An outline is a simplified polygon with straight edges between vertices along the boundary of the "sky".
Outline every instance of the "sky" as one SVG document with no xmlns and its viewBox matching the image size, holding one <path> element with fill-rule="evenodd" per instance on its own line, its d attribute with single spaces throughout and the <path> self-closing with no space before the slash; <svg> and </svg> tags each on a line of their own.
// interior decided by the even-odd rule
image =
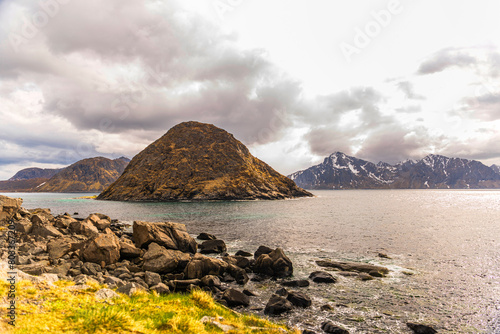
<svg viewBox="0 0 500 334">
<path fill-rule="evenodd" d="M 383 161 L 393 164 L 408 159 L 420 159 L 431 153 L 478 160 L 488 165 L 500 163 L 500 30 L 498 1 L 308 0 L 193 0 L 187 1 L 99 0 L 0 0 L 0 179 L 7 179 L 25 167 L 63 167 L 87 157 L 132 157 L 179 122 L 194 120 L 214 124 L 228 131 L 249 147 L 253 154 L 283 174 L 289 174 L 321 162 L 325 156 L 338 151 L 374 162 Z"/>
</svg>

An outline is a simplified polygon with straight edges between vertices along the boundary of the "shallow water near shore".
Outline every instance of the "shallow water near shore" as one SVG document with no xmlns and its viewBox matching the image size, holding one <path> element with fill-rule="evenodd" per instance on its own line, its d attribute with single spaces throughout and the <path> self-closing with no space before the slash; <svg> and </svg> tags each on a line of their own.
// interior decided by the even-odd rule
<svg viewBox="0 0 500 334">
<path fill-rule="evenodd" d="M 134 220 L 183 222 L 193 236 L 201 232 L 211 233 L 226 241 L 231 252 L 241 249 L 253 252 L 260 245 L 283 248 L 295 264 L 294 279 L 306 279 L 310 272 L 320 269 L 313 261 L 321 258 L 370 262 L 387 266 L 392 271 L 388 277 L 364 282 L 354 278 L 338 276 L 339 282 L 332 285 L 312 285 L 308 288 L 297 288 L 313 297 L 313 307 L 284 318 L 295 324 L 316 326 L 325 319 L 330 319 L 350 329 L 352 333 L 410 333 L 405 324 L 409 321 L 431 324 L 441 333 L 500 333 L 500 190 L 350 190 L 346 191 L 314 191 L 316 198 L 276 201 L 194 202 L 168 203 L 132 203 L 76 199 L 93 194 L 64 194 L 10 193 L 4 195 L 23 198 L 25 208 L 50 208 L 54 214 L 79 212 L 78 218 L 94 212 L 103 213 L 121 221 L 130 223 Z M 275 282 L 251 282 L 249 287 L 261 295 L 253 301 L 255 305 L 263 304 L 277 287 Z M 333 311 L 323 311 L 318 308 L 327 303 L 334 307 Z M 378 258 L 379 251 L 388 254 L 392 259 Z"/>
</svg>

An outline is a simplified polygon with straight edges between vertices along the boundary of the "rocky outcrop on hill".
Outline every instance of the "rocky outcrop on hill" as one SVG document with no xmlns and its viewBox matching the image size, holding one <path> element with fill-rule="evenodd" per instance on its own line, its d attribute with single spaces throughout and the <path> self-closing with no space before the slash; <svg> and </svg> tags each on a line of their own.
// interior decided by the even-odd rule
<svg viewBox="0 0 500 334">
<path fill-rule="evenodd" d="M 248 149 L 229 133 L 213 125 L 196 122 L 186 122 L 177 125 L 133 158 L 123 174 L 117 180 L 98 196 L 98 199 L 108 200 L 141 201 L 209 200 L 262 199 L 280 199 L 313 195 L 296 186 L 294 182 L 282 175 L 260 160 L 251 155 Z"/>
<path fill-rule="evenodd" d="M 34 189 L 34 191 L 41 192 L 100 192 L 117 179 L 123 172 L 129 161 L 127 158 L 120 158 L 112 160 L 102 157 L 95 157 L 81 160 L 63 169 L 45 183 Z"/>
<path fill-rule="evenodd" d="M 493 167 L 488 167 L 478 161 L 455 158 L 450 158 L 438 155 L 429 155 L 418 161 L 409 160 L 393 165 L 381 162 L 377 164 L 346 155 L 340 152 L 335 152 L 327 158 L 320 164 L 287 176 L 300 186 L 309 189 L 451 189 L 486 188 L 500 188 L 500 174 L 495 171 Z"/>
</svg>

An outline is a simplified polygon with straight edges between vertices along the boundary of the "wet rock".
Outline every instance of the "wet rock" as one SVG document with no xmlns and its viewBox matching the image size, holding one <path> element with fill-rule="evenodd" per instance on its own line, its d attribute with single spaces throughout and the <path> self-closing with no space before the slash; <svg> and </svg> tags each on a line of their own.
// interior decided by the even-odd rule
<svg viewBox="0 0 500 334">
<path fill-rule="evenodd" d="M 421 324 L 409 323 L 407 323 L 407 326 L 416 334 L 433 334 L 438 332 L 433 328 L 429 326 Z"/>
<path fill-rule="evenodd" d="M 380 266 L 363 263 L 349 262 L 330 261 L 324 260 L 320 260 L 315 262 L 322 267 L 334 268 L 339 269 L 345 271 L 351 271 L 368 273 L 372 276 L 377 277 L 383 277 L 389 273 L 388 268 Z"/>
<path fill-rule="evenodd" d="M 0 196 L 0 222 L 8 221 L 9 220 L 20 210 L 22 203 L 22 199 L 18 198 L 13 198 L 1 195 Z"/>
<path fill-rule="evenodd" d="M 118 237 L 109 229 L 104 232 L 86 242 L 83 247 L 82 253 L 82 257 L 84 261 L 91 262 L 101 264 L 103 261 L 106 265 L 115 263 L 119 260 L 120 256 L 120 246 Z"/>
<path fill-rule="evenodd" d="M 144 276 L 144 280 L 145 282 L 149 287 L 157 285 L 160 283 L 161 283 L 161 277 L 158 273 L 149 271 L 146 271 Z"/>
<path fill-rule="evenodd" d="M 153 242 L 168 249 L 178 250 L 184 252 L 196 253 L 197 249 L 197 242 L 187 233 L 185 225 L 171 222 L 154 223 L 138 221 L 134 221 L 133 228 L 133 238 L 137 247 L 144 248 Z"/>
<path fill-rule="evenodd" d="M 254 292 L 247 289 L 245 289 L 244 288 L 243 293 L 246 295 L 250 297 L 258 296 L 259 295 Z"/>
<path fill-rule="evenodd" d="M 347 330 L 336 325 L 330 321 L 326 321 L 321 324 L 321 328 L 325 333 L 334 334 L 349 334 L 349 332 Z"/>
<path fill-rule="evenodd" d="M 231 307 L 242 306 L 249 306 L 250 301 L 249 296 L 235 289 L 230 288 L 225 291 L 222 295 L 222 299 L 226 301 L 227 305 Z"/>
<path fill-rule="evenodd" d="M 260 257 L 260 255 L 264 254 L 268 254 L 272 252 L 274 250 L 266 246 L 262 246 L 261 244 L 254 254 L 254 258 L 256 259 Z"/>
<path fill-rule="evenodd" d="M 286 297 L 288 295 L 288 291 L 284 288 L 281 288 L 276 291 L 275 290 L 275 294 L 279 296 Z"/>
<path fill-rule="evenodd" d="M 246 257 L 240 256 L 224 256 L 222 259 L 229 264 L 231 264 L 244 269 L 249 267 L 250 265 L 250 261 Z"/>
<path fill-rule="evenodd" d="M 311 330 L 304 329 L 302 332 L 302 334 L 315 334 L 317 333 Z"/>
<path fill-rule="evenodd" d="M 241 268 L 234 265 L 229 264 L 226 270 L 236 281 L 238 284 L 243 285 L 247 283 L 249 279 L 249 278 L 245 270 Z"/>
<path fill-rule="evenodd" d="M 213 275 L 207 275 L 202 278 L 201 279 L 201 284 L 204 286 L 211 287 L 215 287 L 219 288 L 221 286 L 221 282 L 219 278 L 217 276 Z"/>
<path fill-rule="evenodd" d="M 236 256 L 251 257 L 252 255 L 253 254 L 242 250 L 238 250 L 235 254 Z"/>
<path fill-rule="evenodd" d="M 190 259 L 190 255 L 177 250 L 167 249 L 155 243 L 150 243 L 148 249 L 143 258 L 144 259 L 143 270 L 148 271 L 159 273 L 169 273 L 177 269 L 181 262 L 185 262 L 187 263 Z"/>
<path fill-rule="evenodd" d="M 116 291 L 119 293 L 121 293 L 131 296 L 134 294 L 145 291 L 145 288 L 142 286 L 136 283 L 135 283 L 131 282 L 133 283 L 128 283 L 123 286 L 119 287 Z"/>
<path fill-rule="evenodd" d="M 227 251 L 226 243 L 222 240 L 215 239 L 217 240 L 207 240 L 203 242 L 200 246 L 200 253 L 204 254 L 219 253 L 223 253 Z"/>
<path fill-rule="evenodd" d="M 203 232 L 201 233 L 197 236 L 197 239 L 202 240 L 213 240 L 218 239 L 214 235 Z"/>
<path fill-rule="evenodd" d="M 198 253 L 193 257 L 187 265 L 184 271 L 185 276 L 190 279 L 195 278 L 201 278 L 207 275 L 214 275 L 221 276 L 225 272 L 229 265 L 225 262 L 221 260 L 208 257 Z"/>
<path fill-rule="evenodd" d="M 311 283 L 307 280 L 292 280 L 290 281 L 283 281 L 280 283 L 282 286 L 289 287 L 308 287 L 310 284 Z"/>
<path fill-rule="evenodd" d="M 161 282 L 156 285 L 155 285 L 150 288 L 151 291 L 155 291 L 159 294 L 169 294 L 170 292 L 170 290 L 168 286 Z"/>
<path fill-rule="evenodd" d="M 109 300 L 120 296 L 115 292 L 112 290 L 105 288 L 103 289 L 101 289 L 95 292 L 95 298 L 98 300 Z"/>
<path fill-rule="evenodd" d="M 132 242 L 128 242 L 123 240 L 120 240 L 120 254 L 121 258 L 126 259 L 132 259 L 137 258 L 141 256 L 141 249 L 136 247 Z"/>
<path fill-rule="evenodd" d="M 389 257 L 386 253 L 380 252 L 379 254 L 378 252 L 378 257 L 387 259 L 391 259 L 391 257 Z"/>
<path fill-rule="evenodd" d="M 320 271 L 316 271 L 312 273 L 311 273 L 309 277 L 313 282 L 318 283 L 336 283 L 337 281 L 337 279 L 329 273 L 328 272 Z"/>
<path fill-rule="evenodd" d="M 265 307 L 264 312 L 267 315 L 272 315 L 270 316 L 278 315 L 282 314 L 291 310 L 293 307 L 292 303 L 286 299 L 277 295 L 272 295 Z"/>
<path fill-rule="evenodd" d="M 319 308 L 323 311 L 333 311 L 334 309 L 334 307 L 328 304 L 324 304 L 326 305 L 323 305 Z"/>
<path fill-rule="evenodd" d="M 26 234 L 31 233 L 32 229 L 32 225 L 33 225 L 31 221 L 25 218 L 22 218 L 19 220 L 14 221 L 14 224 L 16 232 L 22 233 Z"/>
<path fill-rule="evenodd" d="M 312 302 L 310 298 L 305 294 L 300 292 L 292 291 L 290 291 L 287 296 L 286 298 L 295 306 L 305 308 L 311 306 Z"/>
<path fill-rule="evenodd" d="M 276 249 L 267 254 L 263 254 L 258 257 L 255 263 L 253 268 L 254 272 L 263 274 L 275 277 L 284 277 L 291 276 L 293 272 L 293 267 L 292 263 L 288 257 L 286 256 L 281 248 L 276 248 Z"/>
</svg>

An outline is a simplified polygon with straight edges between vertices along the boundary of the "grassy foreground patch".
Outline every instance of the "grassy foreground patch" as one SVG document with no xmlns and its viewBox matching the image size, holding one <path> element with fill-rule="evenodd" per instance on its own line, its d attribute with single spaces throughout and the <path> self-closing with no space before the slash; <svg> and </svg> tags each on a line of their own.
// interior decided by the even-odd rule
<svg viewBox="0 0 500 334">
<path fill-rule="evenodd" d="M 155 293 L 142 293 L 130 297 L 123 295 L 110 301 L 97 301 L 93 293 L 104 286 L 94 284 L 85 290 L 70 290 L 71 282 L 56 282 L 54 288 L 44 284 L 23 281 L 17 284 L 17 316 L 15 328 L 7 324 L 6 298 L 8 285 L 4 282 L 0 282 L 0 295 L 2 299 L 0 333 L 45 333 L 138 333 L 194 333 L 198 334 L 209 333 L 224 333 L 220 328 L 212 324 L 204 324 L 200 321 L 203 316 L 220 317 L 218 323 L 235 327 L 227 333 L 300 333 L 296 330 L 290 330 L 284 325 L 273 323 L 253 315 L 239 314 L 216 303 L 208 293 L 198 290 L 188 294 L 173 294 L 162 296 Z"/>
</svg>

